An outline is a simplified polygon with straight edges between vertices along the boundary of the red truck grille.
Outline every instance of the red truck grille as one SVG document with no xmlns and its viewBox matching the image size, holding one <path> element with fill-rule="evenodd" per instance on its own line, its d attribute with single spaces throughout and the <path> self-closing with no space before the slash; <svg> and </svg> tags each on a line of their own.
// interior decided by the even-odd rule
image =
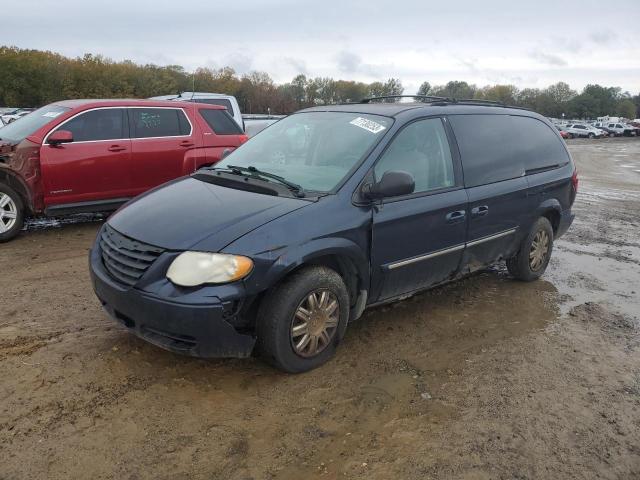
<svg viewBox="0 0 640 480">
<path fill-rule="evenodd" d="M 100 240 L 100 246 L 102 254 L 102 259 L 105 267 L 112 277 L 124 284 L 132 286 L 138 281 L 150 266 L 164 250 L 161 248 L 149 245 L 139 241 L 131 239 L 121 234 L 112 228 L 107 224 L 102 232 Z"/>
</svg>

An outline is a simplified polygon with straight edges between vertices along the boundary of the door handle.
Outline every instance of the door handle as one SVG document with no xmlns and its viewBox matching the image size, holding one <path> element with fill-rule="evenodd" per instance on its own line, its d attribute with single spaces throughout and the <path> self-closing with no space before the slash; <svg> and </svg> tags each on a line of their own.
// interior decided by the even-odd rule
<svg viewBox="0 0 640 480">
<path fill-rule="evenodd" d="M 478 217 L 483 216 L 488 214 L 489 208 L 488 206 L 484 205 L 483 206 L 479 206 L 472 208 L 471 213 L 472 213 L 472 217 Z"/>
<path fill-rule="evenodd" d="M 466 211 L 464 210 L 460 210 L 458 211 L 454 211 L 447 214 L 445 218 L 446 218 L 447 223 L 456 223 L 462 221 L 463 221 L 466 216 Z"/>
<path fill-rule="evenodd" d="M 126 147 L 118 145 L 113 145 L 108 148 L 108 151 L 115 152 L 126 150 Z"/>
<path fill-rule="evenodd" d="M 194 146 L 194 143 L 190 141 L 181 141 L 179 145 L 183 147 L 189 147 Z"/>
</svg>

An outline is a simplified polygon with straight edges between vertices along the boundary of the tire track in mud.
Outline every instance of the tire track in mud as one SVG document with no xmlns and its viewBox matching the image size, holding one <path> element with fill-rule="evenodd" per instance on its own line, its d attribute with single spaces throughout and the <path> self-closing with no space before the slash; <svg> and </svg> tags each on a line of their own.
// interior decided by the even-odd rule
<svg viewBox="0 0 640 480">
<path fill-rule="evenodd" d="M 54 340 L 59 338 L 68 333 L 73 333 L 70 331 L 59 331 L 43 334 L 38 334 L 31 336 L 19 336 L 9 339 L 0 339 L 0 360 L 3 360 L 9 357 L 16 356 L 31 356 L 40 349 L 48 345 Z"/>
<path fill-rule="evenodd" d="M 0 424 L 0 432 L 9 433 L 11 437 L 19 433 L 27 434 L 34 434 L 36 430 L 50 435 L 54 434 L 57 426 L 61 424 L 75 424 L 81 416 L 94 420 L 99 416 L 99 412 L 107 408 L 114 408 L 124 397 L 133 392 L 144 391 L 157 381 L 150 378 L 140 378 L 131 374 L 119 383 L 105 384 L 90 382 L 82 386 L 83 395 L 60 399 L 51 400 L 35 407 L 11 419 Z M 49 386 L 57 382 L 48 380 Z"/>
</svg>

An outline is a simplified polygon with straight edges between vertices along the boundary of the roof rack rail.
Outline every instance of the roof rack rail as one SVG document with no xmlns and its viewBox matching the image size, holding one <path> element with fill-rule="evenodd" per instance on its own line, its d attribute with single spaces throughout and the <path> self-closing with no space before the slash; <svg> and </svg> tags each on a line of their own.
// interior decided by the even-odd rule
<svg viewBox="0 0 640 480">
<path fill-rule="evenodd" d="M 374 100 L 394 99 L 405 98 L 412 98 L 425 99 L 439 101 L 445 101 L 450 102 L 451 100 L 450 98 L 438 96 L 420 95 L 388 95 L 384 96 L 378 96 L 370 97 L 362 99 L 359 103 L 369 103 Z"/>
<path fill-rule="evenodd" d="M 479 99 L 460 99 L 447 97 L 424 95 L 389 95 L 385 96 L 376 96 L 362 99 L 359 103 L 364 104 L 368 104 L 375 100 L 410 98 L 419 99 L 425 103 L 431 103 L 438 106 L 453 105 L 483 105 L 531 111 L 529 108 L 518 106 L 508 105 L 502 102 L 498 101 Z"/>
<path fill-rule="evenodd" d="M 453 99 L 454 103 L 470 103 L 485 104 L 499 106 L 508 106 L 502 102 L 498 101 L 487 100 L 481 99 Z"/>
</svg>

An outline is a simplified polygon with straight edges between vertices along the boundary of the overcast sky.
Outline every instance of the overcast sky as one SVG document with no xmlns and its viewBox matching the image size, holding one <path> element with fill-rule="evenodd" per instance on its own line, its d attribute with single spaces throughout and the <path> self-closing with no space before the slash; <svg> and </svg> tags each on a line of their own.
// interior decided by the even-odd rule
<svg viewBox="0 0 640 480">
<path fill-rule="evenodd" d="M 88 53 L 100 53 L 115 60 L 130 59 L 140 63 L 179 64 L 186 68 L 231 66 L 240 73 L 256 70 L 266 71 L 279 83 L 288 81 L 297 73 L 372 82 L 392 77 L 400 78 L 408 93 L 413 93 L 424 80 L 437 85 L 453 79 L 478 84 L 513 83 L 520 87 L 544 87 L 562 79 L 578 90 L 588 83 L 617 86 L 636 94 L 640 91 L 640 0 L 593 1 L 485 0 L 430 1 L 426 0 L 365 1 L 335 0 L 298 1 L 220 0 L 2 0 L 0 44 L 51 50 L 73 57 Z"/>
</svg>

